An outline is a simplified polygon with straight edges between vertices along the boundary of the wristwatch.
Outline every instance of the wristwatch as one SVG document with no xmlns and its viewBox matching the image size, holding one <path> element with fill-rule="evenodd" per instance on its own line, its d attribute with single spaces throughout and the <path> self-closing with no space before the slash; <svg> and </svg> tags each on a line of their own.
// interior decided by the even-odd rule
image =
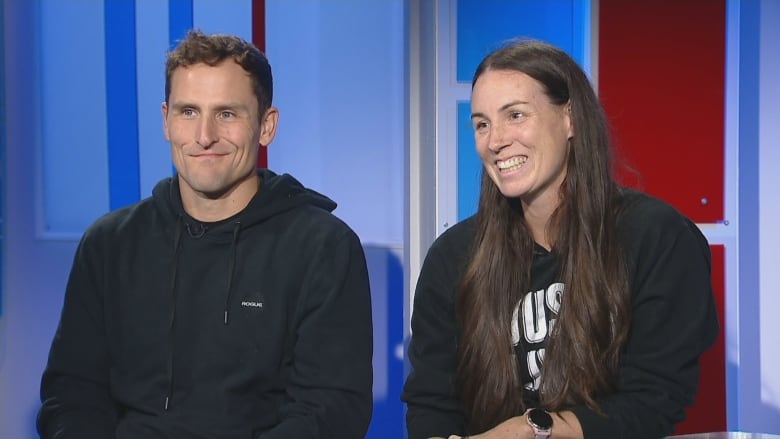
<svg viewBox="0 0 780 439">
<path fill-rule="evenodd" d="M 551 434 L 553 424 L 553 420 L 550 414 L 545 410 L 537 408 L 533 408 L 526 411 L 526 417 L 528 423 L 534 431 L 536 439 L 543 439 L 549 437 Z"/>
</svg>

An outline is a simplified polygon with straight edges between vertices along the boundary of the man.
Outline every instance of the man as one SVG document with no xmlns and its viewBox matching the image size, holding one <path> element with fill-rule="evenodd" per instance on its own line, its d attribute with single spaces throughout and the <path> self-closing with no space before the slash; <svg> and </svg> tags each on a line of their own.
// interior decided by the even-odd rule
<svg viewBox="0 0 780 439">
<path fill-rule="evenodd" d="M 256 169 L 259 147 L 274 140 L 279 114 L 272 104 L 272 75 L 264 53 L 239 38 L 192 31 L 167 58 L 163 123 L 178 174 L 157 184 L 150 199 L 106 215 L 87 230 L 77 250 L 67 287 L 63 311 L 42 381 L 38 430 L 43 438 L 363 438 L 372 414 L 372 337 L 370 295 L 364 255 L 357 235 L 331 213 L 337 204 L 304 186 L 290 176 Z"/>
</svg>

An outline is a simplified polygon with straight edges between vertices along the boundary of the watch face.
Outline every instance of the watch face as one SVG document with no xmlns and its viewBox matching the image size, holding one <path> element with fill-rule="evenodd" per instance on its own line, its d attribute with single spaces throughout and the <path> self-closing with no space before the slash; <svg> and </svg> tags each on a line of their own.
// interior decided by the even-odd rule
<svg viewBox="0 0 780 439">
<path fill-rule="evenodd" d="M 529 410 L 527 416 L 529 421 L 534 425 L 541 430 L 550 430 L 553 424 L 553 420 L 549 413 L 541 409 L 536 408 Z"/>
</svg>

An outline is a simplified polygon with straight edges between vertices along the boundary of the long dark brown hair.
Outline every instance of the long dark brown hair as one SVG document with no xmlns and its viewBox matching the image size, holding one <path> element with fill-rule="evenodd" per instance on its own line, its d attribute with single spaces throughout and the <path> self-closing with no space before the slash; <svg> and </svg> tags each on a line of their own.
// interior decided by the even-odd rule
<svg viewBox="0 0 780 439">
<path fill-rule="evenodd" d="M 476 70 L 472 84 L 487 70 L 502 70 L 523 72 L 541 83 L 552 103 L 560 106 L 570 103 L 574 135 L 571 140 L 565 180 L 560 188 L 560 203 L 551 218 L 547 233 L 559 262 L 560 275 L 565 285 L 560 311 L 546 345 L 539 392 L 542 406 L 555 412 L 573 404 L 585 404 L 599 411 L 595 398 L 615 390 L 619 357 L 629 329 L 630 315 L 627 274 L 618 240 L 616 223 L 620 210 L 621 189 L 613 177 L 612 149 L 605 114 L 586 75 L 573 59 L 560 49 L 539 41 L 516 41 L 488 55 Z M 509 418 L 523 413 L 522 388 L 510 332 L 513 308 L 530 289 L 534 241 L 525 222 L 521 201 L 504 197 L 489 176 L 483 171 L 473 256 L 460 287 L 457 306 L 461 331 L 457 377 L 459 392 L 468 416 L 470 431 L 484 431 Z"/>
</svg>

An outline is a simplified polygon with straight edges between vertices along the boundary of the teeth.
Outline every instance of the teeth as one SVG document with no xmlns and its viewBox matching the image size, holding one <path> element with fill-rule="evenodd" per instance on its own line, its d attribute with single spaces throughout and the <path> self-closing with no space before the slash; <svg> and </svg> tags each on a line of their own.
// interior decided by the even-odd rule
<svg viewBox="0 0 780 439">
<path fill-rule="evenodd" d="M 517 169 L 521 167 L 525 164 L 528 158 L 525 156 L 520 157 L 513 157 L 504 161 L 497 161 L 496 163 L 499 169 L 503 171 L 506 170 L 512 170 Z"/>
</svg>

